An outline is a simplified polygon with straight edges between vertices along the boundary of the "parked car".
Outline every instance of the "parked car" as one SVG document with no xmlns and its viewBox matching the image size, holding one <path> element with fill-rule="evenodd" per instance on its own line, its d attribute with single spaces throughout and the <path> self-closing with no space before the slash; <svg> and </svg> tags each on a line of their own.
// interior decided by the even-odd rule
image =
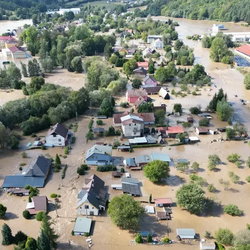
<svg viewBox="0 0 250 250">
<path fill-rule="evenodd" d="M 130 173 L 125 173 L 125 177 L 128 178 L 130 178 Z"/>
</svg>

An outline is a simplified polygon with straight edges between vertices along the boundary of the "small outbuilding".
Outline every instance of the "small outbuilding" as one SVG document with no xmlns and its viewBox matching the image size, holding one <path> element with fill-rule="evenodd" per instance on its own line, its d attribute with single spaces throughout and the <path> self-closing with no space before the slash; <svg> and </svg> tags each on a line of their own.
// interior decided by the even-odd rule
<svg viewBox="0 0 250 250">
<path fill-rule="evenodd" d="M 152 206 L 145 206 L 144 208 L 146 213 L 149 214 L 154 214 L 155 212 L 154 207 Z"/>
<path fill-rule="evenodd" d="M 213 242 L 208 242 L 204 240 L 203 239 L 200 243 L 200 249 L 205 250 L 209 250 L 214 249 L 212 250 L 216 249 L 216 244 Z"/>
<path fill-rule="evenodd" d="M 149 155 L 144 155 L 140 156 L 135 156 L 135 162 L 138 167 L 142 167 L 141 166 L 145 165 L 151 161 L 151 159 Z"/>
<path fill-rule="evenodd" d="M 195 237 L 195 230 L 193 229 L 176 229 L 177 235 L 178 236 L 182 239 L 194 239 Z"/>
<path fill-rule="evenodd" d="M 163 161 L 166 162 L 171 162 L 171 161 L 170 157 L 166 154 L 158 153 L 153 153 L 149 156 L 151 156 L 152 161 L 157 160 Z"/>
<path fill-rule="evenodd" d="M 112 173 L 112 177 L 116 178 L 120 178 L 123 174 L 122 173 L 117 171 L 113 171 Z"/>
<path fill-rule="evenodd" d="M 131 167 L 136 167 L 136 166 L 135 162 L 133 158 L 128 158 L 124 160 L 124 164 L 125 166 L 130 168 Z"/>
<path fill-rule="evenodd" d="M 48 207 L 48 200 L 46 196 L 34 196 L 33 199 L 33 201 L 28 203 L 26 207 L 26 210 L 30 212 L 31 215 L 34 215 L 41 211 L 45 212 L 46 213 L 47 213 Z"/>
<path fill-rule="evenodd" d="M 197 127 L 196 129 L 196 133 L 199 135 L 204 134 L 202 135 L 209 134 L 209 129 L 205 127 Z"/>
<path fill-rule="evenodd" d="M 92 129 L 93 133 L 104 133 L 104 128 L 96 127 L 98 128 L 94 128 Z"/>
<path fill-rule="evenodd" d="M 122 177 L 122 189 L 124 194 L 129 194 L 133 196 L 141 196 L 141 192 L 138 179 L 136 178 L 130 178 Z"/>
<path fill-rule="evenodd" d="M 160 96 L 164 99 L 169 100 L 170 98 L 170 96 L 168 92 L 168 89 L 164 87 L 161 87 L 160 91 L 159 92 L 159 96 Z"/>
<path fill-rule="evenodd" d="M 158 199 L 154 199 L 155 203 L 155 206 L 158 207 L 171 207 L 172 203 L 172 199 L 170 198 L 160 198 Z"/>
<path fill-rule="evenodd" d="M 80 235 L 89 234 L 91 229 L 92 221 L 92 219 L 91 218 L 83 217 L 77 217 L 76 221 L 75 222 L 74 231 L 73 229 L 74 235 Z"/>
</svg>

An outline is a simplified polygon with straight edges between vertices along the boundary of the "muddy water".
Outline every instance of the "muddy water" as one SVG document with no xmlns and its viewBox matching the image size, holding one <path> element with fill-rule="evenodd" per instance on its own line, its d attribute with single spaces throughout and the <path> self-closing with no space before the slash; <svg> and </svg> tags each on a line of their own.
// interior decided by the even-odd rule
<svg viewBox="0 0 250 250">
<path fill-rule="evenodd" d="M 23 27 L 25 24 L 32 25 L 32 20 L 30 19 L 26 19 L 28 20 L 20 20 L 14 21 L 4 20 L 0 21 L 0 34 L 5 33 L 3 32 L 7 32 L 7 30 L 8 30 L 12 31 L 10 30 L 17 29 L 19 27 Z"/>
</svg>

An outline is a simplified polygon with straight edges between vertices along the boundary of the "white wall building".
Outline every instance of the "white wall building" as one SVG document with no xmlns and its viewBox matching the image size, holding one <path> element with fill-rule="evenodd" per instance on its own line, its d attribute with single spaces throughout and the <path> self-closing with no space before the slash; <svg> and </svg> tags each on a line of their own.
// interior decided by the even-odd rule
<svg viewBox="0 0 250 250">
<path fill-rule="evenodd" d="M 46 144 L 56 146 L 65 146 L 68 138 L 68 129 L 66 128 L 62 125 L 57 123 L 56 125 L 55 125 L 51 128 L 49 130 L 46 137 Z"/>
<path fill-rule="evenodd" d="M 162 35 L 148 35 L 147 42 L 147 43 L 151 43 L 155 40 L 160 39 L 162 39 Z"/>
<path fill-rule="evenodd" d="M 158 40 L 153 41 L 151 45 L 151 48 L 154 49 L 162 49 L 164 47 L 163 43 L 160 39 L 156 39 Z"/>
<path fill-rule="evenodd" d="M 143 119 L 136 116 L 130 115 L 126 115 L 128 116 L 121 117 L 122 127 L 123 135 L 126 137 L 139 137 L 143 134 L 144 130 L 144 123 Z"/>
</svg>

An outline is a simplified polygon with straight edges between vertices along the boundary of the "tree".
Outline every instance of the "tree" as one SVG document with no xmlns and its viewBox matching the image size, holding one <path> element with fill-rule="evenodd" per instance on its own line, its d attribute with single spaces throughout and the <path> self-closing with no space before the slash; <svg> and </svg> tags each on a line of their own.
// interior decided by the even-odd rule
<svg viewBox="0 0 250 250">
<path fill-rule="evenodd" d="M 207 118 L 201 118 L 203 119 L 199 120 L 199 126 L 209 126 L 210 124 L 210 120 Z"/>
<path fill-rule="evenodd" d="M 189 183 L 191 184 L 185 184 L 177 191 L 176 195 L 177 203 L 180 207 L 184 208 L 188 211 L 193 214 L 200 214 L 203 209 L 204 203 L 205 205 L 205 200 L 204 195 L 205 193 L 200 186 L 200 185 L 193 183 Z"/>
<path fill-rule="evenodd" d="M 232 153 L 234 154 L 229 155 L 227 158 L 228 161 L 234 163 L 240 160 L 241 156 L 236 153 Z"/>
<path fill-rule="evenodd" d="M 90 102 L 89 92 L 83 87 L 76 91 L 72 91 L 69 98 L 70 102 L 74 103 L 75 107 L 76 107 L 77 111 L 78 114 L 82 114 L 87 110 L 88 110 Z"/>
<path fill-rule="evenodd" d="M 205 48 L 210 48 L 211 46 L 211 40 L 207 35 L 204 35 L 203 39 L 202 37 L 202 47 Z"/>
<path fill-rule="evenodd" d="M 44 73 L 51 73 L 53 71 L 54 67 L 54 63 L 52 59 L 50 57 L 46 56 L 45 58 L 41 59 L 41 65 Z"/>
<path fill-rule="evenodd" d="M 192 166 L 191 164 L 191 168 L 192 168 L 194 172 L 198 172 L 199 170 L 199 164 L 197 162 L 193 162 Z"/>
<path fill-rule="evenodd" d="M 3 219 L 7 210 L 7 207 L 6 207 L 1 204 L 0 205 L 0 219 Z"/>
<path fill-rule="evenodd" d="M 140 79 L 136 78 L 134 79 L 133 79 L 132 83 L 132 87 L 136 89 L 139 89 L 141 87 L 142 83 Z"/>
<path fill-rule="evenodd" d="M 207 190 L 212 193 L 216 191 L 216 189 L 213 184 L 209 184 L 207 187 Z"/>
<path fill-rule="evenodd" d="M 77 56 L 73 58 L 71 62 L 71 66 L 74 71 L 78 73 L 82 73 L 83 72 L 82 61 L 81 56 Z"/>
<path fill-rule="evenodd" d="M 29 95 L 31 95 L 35 93 L 36 92 L 41 89 L 42 85 L 44 85 L 45 81 L 43 77 L 39 76 L 40 77 L 31 77 L 31 79 L 30 83 L 27 87 L 27 89 L 29 93 Z"/>
<path fill-rule="evenodd" d="M 148 163 L 144 168 L 144 173 L 147 178 L 149 178 L 149 180 L 153 182 L 157 182 L 161 181 L 161 179 L 169 177 L 169 173 L 170 171 L 168 162 L 164 162 L 159 160 L 155 160 L 153 161 Z"/>
<path fill-rule="evenodd" d="M 152 58 L 149 59 L 148 70 L 149 75 L 150 74 L 154 74 L 155 70 L 154 62 L 153 62 Z"/>
<path fill-rule="evenodd" d="M 152 241 L 152 237 L 150 233 L 148 233 L 147 238 L 147 243 L 151 243 Z"/>
<path fill-rule="evenodd" d="M 41 230 L 40 235 L 38 239 L 37 246 L 38 244 L 38 249 L 41 250 L 51 250 L 51 247 L 50 242 L 48 237 L 44 231 L 45 230 Z"/>
<path fill-rule="evenodd" d="M 235 137 L 236 133 L 236 131 L 234 129 L 230 128 L 226 128 L 226 138 L 229 140 Z"/>
<path fill-rule="evenodd" d="M 173 108 L 175 113 L 180 113 L 181 116 L 182 112 L 182 105 L 177 103 L 173 105 L 175 106 Z"/>
<path fill-rule="evenodd" d="M 77 168 L 77 173 L 80 175 L 84 175 L 86 170 L 88 169 L 88 166 L 83 164 L 81 166 Z"/>
<path fill-rule="evenodd" d="M 196 115 L 200 113 L 202 111 L 197 107 L 192 107 L 188 110 L 192 113 L 190 114 L 195 114 Z"/>
<path fill-rule="evenodd" d="M 250 230 L 244 229 L 246 230 L 241 230 L 235 234 L 233 242 L 233 246 L 237 248 L 237 247 L 250 245 Z"/>
<path fill-rule="evenodd" d="M 186 134 L 184 133 L 180 133 L 176 135 L 176 139 L 179 140 L 180 143 L 184 143 L 186 138 Z"/>
<path fill-rule="evenodd" d="M 107 42 L 104 48 L 104 53 L 106 60 L 110 60 L 109 59 L 113 51 L 112 46 L 108 43 Z"/>
<path fill-rule="evenodd" d="M 19 231 L 15 234 L 14 239 L 14 243 L 17 245 L 21 243 L 26 243 L 28 237 L 26 237 L 28 236 L 21 231 Z"/>
<path fill-rule="evenodd" d="M 209 170 L 214 170 L 216 167 L 216 165 L 219 165 L 221 161 L 219 157 L 220 156 L 213 154 L 215 155 L 209 155 L 208 160 L 209 158 L 209 164 L 208 166 Z"/>
<path fill-rule="evenodd" d="M 159 110 L 158 110 L 154 113 L 155 117 L 155 123 L 158 124 L 164 124 L 165 120 L 165 111 L 161 109 Z"/>
<path fill-rule="evenodd" d="M 32 59 L 34 60 L 29 60 L 28 63 L 28 72 L 30 77 L 35 76 L 39 76 L 41 74 L 41 70 L 39 64 L 36 59 Z"/>
<path fill-rule="evenodd" d="M 168 72 L 167 72 L 166 68 L 162 67 L 160 67 L 156 70 L 155 75 L 156 80 L 160 81 L 160 83 L 162 83 L 166 82 L 169 78 Z"/>
<path fill-rule="evenodd" d="M 180 50 L 183 44 L 183 42 L 179 40 L 176 40 L 174 44 L 174 48 L 176 51 Z"/>
<path fill-rule="evenodd" d="M 23 217 L 26 219 L 30 219 L 31 217 L 31 215 L 29 211 L 25 210 L 23 212 Z"/>
<path fill-rule="evenodd" d="M 137 64 L 136 60 L 135 59 L 131 59 L 129 60 L 123 64 L 123 70 L 124 72 L 127 76 L 132 74 L 134 69 L 136 69 L 138 67 Z"/>
<path fill-rule="evenodd" d="M 22 73 L 24 77 L 28 77 L 27 66 L 27 65 L 21 62 L 21 65 Z"/>
<path fill-rule="evenodd" d="M 189 168 L 189 164 L 186 162 L 179 162 L 176 167 L 176 169 L 182 172 L 182 173 L 186 172 Z"/>
<path fill-rule="evenodd" d="M 245 76 L 244 81 L 245 87 L 248 91 L 250 88 L 250 72 L 248 72 Z"/>
<path fill-rule="evenodd" d="M 235 216 L 239 216 L 244 212 L 238 208 L 238 206 L 231 204 L 227 205 L 224 207 L 224 212 L 230 215 Z"/>
<path fill-rule="evenodd" d="M 37 244 L 35 239 L 31 237 L 28 237 L 25 245 L 25 250 L 37 250 Z"/>
<path fill-rule="evenodd" d="M 136 244 L 137 242 L 138 244 L 143 243 L 143 239 L 140 233 L 139 232 L 136 236 L 135 240 Z"/>
<path fill-rule="evenodd" d="M 55 163 L 60 165 L 61 163 L 61 162 L 60 158 L 58 154 L 56 154 L 55 161 Z"/>
<path fill-rule="evenodd" d="M 230 121 L 231 117 L 233 113 L 233 109 L 232 108 L 229 104 L 228 102 L 223 99 L 222 100 L 217 102 L 217 106 L 216 111 L 218 115 L 220 120 L 223 121 Z"/>
<path fill-rule="evenodd" d="M 56 246 L 56 241 L 58 237 L 58 235 L 56 235 L 54 231 L 51 227 L 51 223 L 49 221 L 48 223 L 48 218 L 49 217 L 45 216 L 42 221 L 42 225 L 41 228 L 44 233 L 47 237 L 50 243 L 51 248 L 55 248 Z"/>
<path fill-rule="evenodd" d="M 94 134 L 90 131 L 88 131 L 86 135 L 86 139 L 89 140 L 95 139 L 94 138 Z"/>
<path fill-rule="evenodd" d="M 140 104 L 137 109 L 137 112 L 140 113 L 149 113 L 153 112 L 153 108 L 154 106 L 152 102 L 147 102 Z M 165 118 L 165 113 L 164 116 Z"/>
<path fill-rule="evenodd" d="M 43 211 L 39 211 L 36 215 L 36 220 L 38 221 L 42 221 L 44 217 L 46 217 L 47 216 L 45 212 Z"/>
<path fill-rule="evenodd" d="M 106 98 L 102 101 L 100 113 L 103 115 L 106 115 L 108 117 L 112 117 L 114 113 L 114 109 L 110 98 Z"/>
<path fill-rule="evenodd" d="M 14 237 L 12 236 L 12 232 L 10 228 L 7 224 L 4 223 L 2 227 L 2 231 L 1 229 L 2 235 L 2 245 L 6 246 L 11 245 L 14 241 Z"/>
<path fill-rule="evenodd" d="M 141 216 L 145 213 L 144 209 L 140 204 L 140 202 L 134 200 L 132 196 L 125 194 L 120 195 L 122 196 L 117 196 L 113 198 L 109 204 L 108 213 L 110 216 L 115 225 L 116 225 L 122 229 L 129 230 L 137 230 L 139 227 L 139 221 Z"/>
<path fill-rule="evenodd" d="M 224 229 L 220 228 L 219 230 L 215 232 L 215 237 L 216 241 L 217 241 L 222 244 L 228 245 L 232 245 L 234 237 L 233 233 L 228 229 Z"/>
</svg>

